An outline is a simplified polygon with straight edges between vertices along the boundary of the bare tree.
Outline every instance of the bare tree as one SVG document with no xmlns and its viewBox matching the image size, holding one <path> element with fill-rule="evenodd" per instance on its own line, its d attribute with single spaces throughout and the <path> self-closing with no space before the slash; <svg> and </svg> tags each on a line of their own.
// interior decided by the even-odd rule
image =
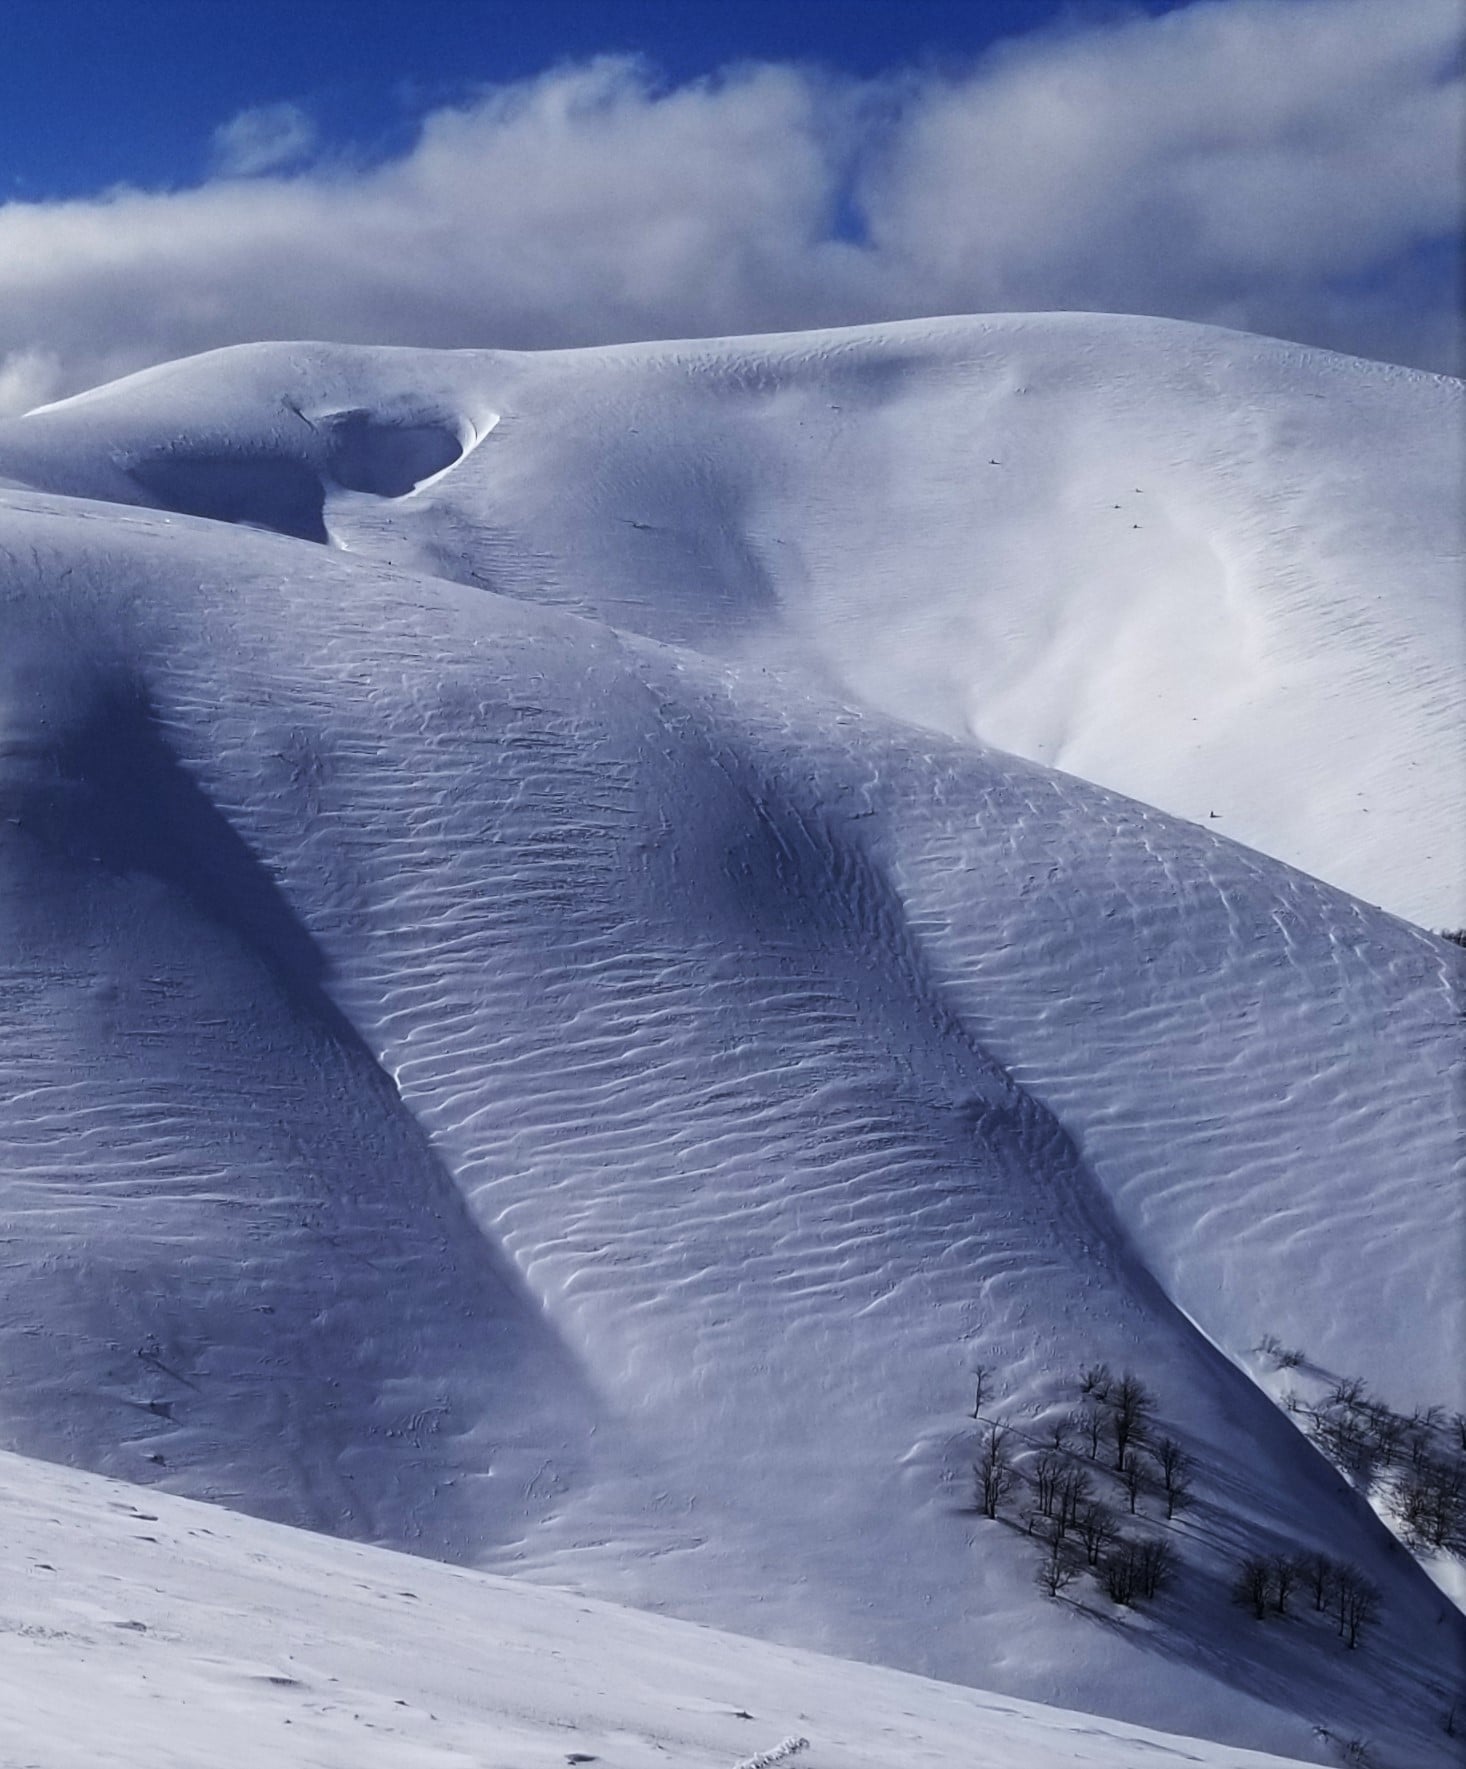
<svg viewBox="0 0 1466 1769">
<path fill-rule="evenodd" d="M 1101 1363 L 1084 1368 L 1080 1376 L 1080 1389 L 1081 1397 L 1103 1401 L 1108 1398 L 1112 1380 L 1108 1365 Z"/>
<path fill-rule="evenodd" d="M 1266 1557 L 1259 1555 L 1248 1555 L 1239 1565 L 1233 1587 L 1233 1596 L 1238 1603 L 1251 1608 L 1256 1619 L 1262 1622 L 1266 1617 L 1272 1579 L 1271 1565 Z"/>
<path fill-rule="evenodd" d="M 1127 1607 L 1133 1605 L 1138 1595 L 1138 1577 L 1134 1543 L 1119 1537 L 1101 1563 L 1101 1579 L 1107 1593 L 1113 1601 Z"/>
<path fill-rule="evenodd" d="M 1040 1564 L 1036 1577 L 1039 1588 L 1052 1598 L 1056 1598 L 1078 1578 L 1079 1569 L 1071 1552 L 1067 1549 L 1060 1533 L 1056 1530 L 1051 1533 L 1044 1558 Z"/>
<path fill-rule="evenodd" d="M 1072 1415 L 1067 1414 L 1049 1424 L 1048 1439 L 1051 1449 L 1060 1454 L 1067 1453 L 1069 1441 L 1072 1433 L 1074 1423 Z"/>
<path fill-rule="evenodd" d="M 1144 1486 L 1144 1469 L 1139 1455 L 1133 1451 L 1127 1451 L 1120 1463 L 1118 1473 L 1127 1496 L 1129 1512 L 1133 1515 L 1137 1512 L 1138 1498 Z"/>
<path fill-rule="evenodd" d="M 1267 1334 L 1255 1349 L 1262 1354 L 1272 1357 L 1279 1368 L 1296 1368 L 1305 1361 L 1304 1353 L 1300 1350 L 1286 1347 L 1272 1334 Z"/>
<path fill-rule="evenodd" d="M 1118 1531 L 1113 1514 L 1103 1503 L 1090 1502 L 1081 1509 L 1076 1519 L 1075 1530 L 1084 1548 L 1088 1565 L 1092 1568 L 1098 1567 L 1105 1552 L 1116 1539 Z"/>
<path fill-rule="evenodd" d="M 1091 1501 L 1094 1485 L 1083 1467 L 1066 1467 L 1056 1485 L 1056 1513 L 1061 1530 L 1066 1531 L 1077 1526 L 1079 1512 Z"/>
<path fill-rule="evenodd" d="M 984 1515 L 991 1519 L 997 1518 L 999 1506 L 1012 1489 L 1016 1476 L 1007 1448 L 1008 1429 L 993 1422 L 986 1445 L 974 1470 L 977 1480 L 979 1501 Z"/>
<path fill-rule="evenodd" d="M 1335 1585 L 1335 1603 L 1339 1634 L 1345 1639 L 1348 1648 L 1355 1649 L 1364 1630 L 1376 1619 L 1382 1596 L 1377 1586 L 1355 1566 L 1344 1566 L 1337 1569 Z"/>
<path fill-rule="evenodd" d="M 1332 1598 L 1336 1569 L 1331 1559 L 1320 1552 L 1312 1551 L 1299 1561 L 1300 1572 L 1305 1588 L 1312 1596 L 1314 1611 L 1321 1612 L 1328 1608 Z"/>
<path fill-rule="evenodd" d="M 976 1419 L 980 1416 L 984 1400 L 987 1396 L 992 1374 L 991 1366 L 979 1363 L 972 1372 L 975 1389 L 972 1417 Z"/>
<path fill-rule="evenodd" d="M 1435 1471 L 1430 1513 L 1428 1520 L 1429 1538 L 1433 1546 L 1461 1549 L 1466 1531 L 1466 1462 L 1453 1460 L 1434 1464 Z"/>
<path fill-rule="evenodd" d="M 1406 1471 L 1395 1494 L 1395 1511 L 1413 1541 L 1440 1549 L 1450 1546 L 1459 1540 L 1466 1522 L 1466 1463 L 1441 1461 L 1428 1457 Z"/>
<path fill-rule="evenodd" d="M 1075 1415 L 1076 1427 L 1087 1447 L 1088 1456 L 1091 1461 L 1097 1460 L 1106 1422 L 1105 1414 L 1100 1407 L 1092 1402 L 1086 1402 Z"/>
<path fill-rule="evenodd" d="M 1116 1446 L 1116 1469 L 1122 1469 L 1130 1445 L 1143 1441 L 1154 1406 L 1153 1397 L 1138 1377 L 1128 1371 L 1109 1389 L 1108 1400 L 1111 1411 L 1111 1430 Z"/>
<path fill-rule="evenodd" d="M 1106 1592 L 1115 1602 L 1128 1606 L 1158 1595 L 1173 1575 L 1176 1562 L 1173 1548 L 1169 1543 L 1156 1538 L 1136 1539 L 1119 1537 L 1101 1562 L 1100 1575 Z"/>
<path fill-rule="evenodd" d="M 1135 1560 L 1138 1595 L 1147 1599 L 1154 1599 L 1174 1576 L 1176 1557 L 1172 1544 L 1160 1538 L 1145 1538 L 1135 1544 Z"/>
<path fill-rule="evenodd" d="M 1272 1605 L 1279 1615 L 1286 1615 L 1288 1600 L 1298 1582 L 1300 1571 L 1298 1560 L 1286 1553 L 1275 1553 L 1270 1560 Z"/>
<path fill-rule="evenodd" d="M 1338 1407 L 1353 1409 L 1365 1403 L 1366 1398 L 1363 1380 L 1356 1377 L 1340 1378 L 1336 1383 L 1325 1403 L 1329 1408 Z"/>
<path fill-rule="evenodd" d="M 1412 1469 L 1418 1471 L 1431 1457 L 1434 1446 L 1434 1440 L 1441 1421 L 1441 1410 L 1438 1406 L 1427 1409 L 1417 1409 L 1404 1424 L 1405 1445 Z"/>
<path fill-rule="evenodd" d="M 1166 1517 L 1173 1520 L 1176 1509 L 1185 1505 L 1191 1494 L 1190 1474 L 1194 1465 L 1192 1457 L 1185 1451 L 1177 1440 L 1169 1436 L 1163 1436 L 1154 1445 L 1151 1452 L 1160 1468 L 1166 1499 Z"/>
<path fill-rule="evenodd" d="M 1367 1416 L 1352 1408 L 1315 1409 L 1309 1418 L 1308 1433 L 1337 1466 L 1351 1475 L 1367 1490 L 1373 1482 L 1375 1454 L 1371 1438 L 1365 1428 Z"/>
<path fill-rule="evenodd" d="M 1372 1448 L 1379 1459 L 1386 1464 L 1394 1462 L 1407 1423 L 1387 1408 L 1381 1406 L 1373 1409 L 1369 1415 L 1367 1433 Z"/>
<path fill-rule="evenodd" d="M 1059 1482 L 1064 1472 L 1063 1458 L 1051 1451 L 1045 1450 L 1036 1458 L 1032 1476 L 1039 1512 L 1046 1518 L 1054 1516 Z"/>
</svg>

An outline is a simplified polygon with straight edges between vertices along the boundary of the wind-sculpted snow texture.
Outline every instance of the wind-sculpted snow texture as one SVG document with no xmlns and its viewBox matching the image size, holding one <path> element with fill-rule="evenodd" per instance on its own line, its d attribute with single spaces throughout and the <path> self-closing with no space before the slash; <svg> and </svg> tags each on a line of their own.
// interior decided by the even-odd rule
<svg viewBox="0 0 1466 1769">
<path fill-rule="evenodd" d="M 1386 1739 L 1412 1764 L 1448 1759 L 1435 1708 L 1461 1645 L 1455 1613 L 1247 1373 L 1250 1350 L 1270 1331 L 1402 1404 L 1453 1399 L 1461 1334 L 1460 1203 L 1452 1182 L 1452 947 L 1251 850 L 1041 765 L 890 717 L 891 694 L 840 660 L 852 633 L 903 669 L 893 627 L 807 569 L 812 534 L 836 529 L 844 450 L 878 446 L 883 413 L 948 379 L 982 410 L 983 374 L 1040 392 L 1038 363 L 1119 361 L 1133 391 L 1148 349 L 1171 379 L 1264 375 L 1269 350 L 1405 431 L 1430 419 L 1439 384 L 1180 327 L 1040 321 L 530 359 L 270 346 L 156 371 L 0 430 L 0 596 L 0 888 L 4 1089 L 6 1442 L 281 1519 L 507 1570 L 781 1640 L 1307 1757 L 1314 1724 Z M 1035 1593 L 1031 1542 L 970 1512 L 971 1367 L 994 1367 L 997 1410 L 1036 1433 L 1093 1362 L 1141 1370 L 1201 1466 L 1178 1587 L 1147 1620 L 1120 1624 Z M 1227 1598 L 1237 1556 L 1292 1545 L 1358 1562 L 1384 1589 L 1388 1629 L 1370 1654 L 1322 1653 L 1297 1630 L 1262 1633 Z M 832 469 L 794 569 L 770 565 L 777 459 L 806 460 L 814 388 L 865 417 L 823 428 Z M 1424 659 L 1429 585 L 1386 615 L 1422 635 L 1374 726 L 1379 781 L 1403 732 L 1439 731 L 1443 663 Z M 963 606 L 929 560 L 892 466 L 916 582 Z M 1338 634 L 1316 671 L 1335 686 L 1378 659 Z M 939 725 L 930 646 L 907 653 Z M 1192 703 L 1222 755 L 1210 686 Z"/>
<path fill-rule="evenodd" d="M 522 355 L 260 346 L 154 370 L 0 428 L 0 477 L 247 521 L 348 546 L 677 643 L 804 664 L 862 702 L 949 734 L 976 736 L 1200 822 L 1430 927 L 1466 924 L 1466 751 L 1458 700 L 1466 637 L 1460 606 L 1466 420 L 1458 381 L 1188 324 L 1087 315 L 1031 315 L 931 322 L 766 339 Z"/>
</svg>

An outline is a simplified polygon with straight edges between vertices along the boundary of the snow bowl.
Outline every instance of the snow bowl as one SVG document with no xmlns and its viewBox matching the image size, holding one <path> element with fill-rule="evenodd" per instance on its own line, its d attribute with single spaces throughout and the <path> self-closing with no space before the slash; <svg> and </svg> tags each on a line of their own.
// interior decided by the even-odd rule
<svg viewBox="0 0 1466 1769">
<path fill-rule="evenodd" d="M 302 449 L 257 443 L 240 447 L 169 448 L 136 461 L 127 468 L 128 476 L 156 503 L 181 514 L 267 529 L 326 545 L 325 501 L 331 488 L 389 498 L 401 498 L 432 482 L 459 462 L 479 438 L 471 429 L 443 416 L 390 417 L 355 408 L 313 422 L 298 413 L 315 435 Z"/>
</svg>

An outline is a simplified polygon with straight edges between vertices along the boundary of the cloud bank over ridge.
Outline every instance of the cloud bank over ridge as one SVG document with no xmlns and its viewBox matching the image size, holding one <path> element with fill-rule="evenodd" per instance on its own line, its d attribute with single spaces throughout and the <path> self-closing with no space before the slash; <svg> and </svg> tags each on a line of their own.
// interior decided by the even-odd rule
<svg viewBox="0 0 1466 1769">
<path fill-rule="evenodd" d="M 753 65 L 668 90 L 638 62 L 615 58 L 552 71 L 427 115 L 409 152 L 374 166 L 313 152 L 312 119 L 292 106 L 244 113 L 215 134 L 217 175 L 198 187 L 162 192 L 119 189 L 86 201 L 0 204 L 0 412 L 14 411 L 136 367 L 217 345 L 273 337 L 522 348 L 783 329 L 942 313 L 1067 308 L 1148 312 L 1228 324 L 1455 373 L 1462 367 L 1454 238 L 1461 200 L 1462 42 L 1455 0 L 1383 8 L 1374 0 L 1203 0 L 1177 13 L 1013 40 L 968 69 L 902 73 L 867 82 L 790 66 Z"/>
</svg>

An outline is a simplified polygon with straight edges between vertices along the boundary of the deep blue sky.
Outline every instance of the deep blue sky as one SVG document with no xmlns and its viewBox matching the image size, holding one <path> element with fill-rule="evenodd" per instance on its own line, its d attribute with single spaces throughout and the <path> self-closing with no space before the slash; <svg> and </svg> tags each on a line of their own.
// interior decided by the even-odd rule
<svg viewBox="0 0 1466 1769">
<path fill-rule="evenodd" d="M 245 108 L 288 100 L 309 109 L 332 144 L 350 144 L 369 156 L 403 149 L 421 111 L 464 95 L 475 85 L 511 80 L 602 52 L 640 52 L 676 82 L 742 59 L 807 60 L 863 76 L 911 63 L 967 63 L 1000 37 L 1124 15 L 1173 11 L 1180 0 L 754 0 L 0 0 L 0 197 L 47 198 L 91 193 L 119 182 L 170 189 L 207 174 L 212 130 Z"/>
</svg>

